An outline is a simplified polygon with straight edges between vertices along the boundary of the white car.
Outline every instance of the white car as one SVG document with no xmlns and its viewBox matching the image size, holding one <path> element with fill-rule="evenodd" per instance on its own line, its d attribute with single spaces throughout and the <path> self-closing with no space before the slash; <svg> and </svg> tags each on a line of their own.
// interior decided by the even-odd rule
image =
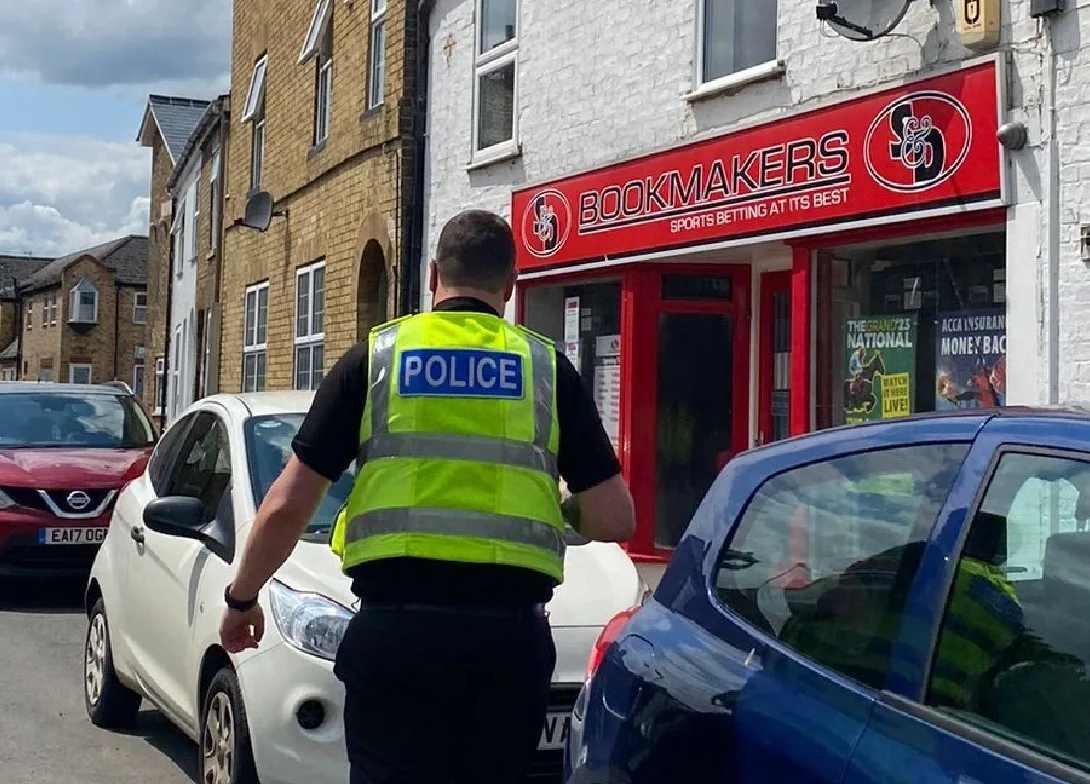
<svg viewBox="0 0 1090 784">
<path fill-rule="evenodd" d="M 348 779 L 342 720 L 343 688 L 332 672 L 333 661 L 356 600 L 327 541 L 332 520 L 346 498 L 353 480 L 350 472 L 334 483 L 297 548 L 259 597 L 268 623 L 260 648 L 230 656 L 218 645 L 218 626 L 224 606 L 223 588 L 232 578 L 258 504 L 290 456 L 290 443 L 313 399 L 309 391 L 212 396 L 193 405 L 171 425 L 157 445 L 146 470 L 120 494 L 107 535 L 95 561 L 86 591 L 85 705 L 95 725 L 118 728 L 132 721 L 145 698 L 200 746 L 200 781 L 218 784 L 341 784 Z M 542 733 L 535 773 L 559 781 L 563 740 L 591 650 L 603 625 L 619 611 L 642 602 L 647 591 L 628 555 L 617 545 L 589 543 L 567 549 L 565 579 L 548 607 L 557 650 L 550 713 Z"/>
</svg>

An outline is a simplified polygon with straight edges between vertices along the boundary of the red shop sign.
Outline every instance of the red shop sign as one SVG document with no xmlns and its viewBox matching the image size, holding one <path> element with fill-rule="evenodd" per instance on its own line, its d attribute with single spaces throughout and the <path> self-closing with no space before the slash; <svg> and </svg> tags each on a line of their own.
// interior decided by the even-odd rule
<svg viewBox="0 0 1090 784">
<path fill-rule="evenodd" d="M 602 258 L 764 235 L 785 238 L 794 234 L 907 218 L 918 212 L 940 213 L 1001 204 L 1003 152 L 996 138 L 1001 107 L 996 59 L 953 72 L 748 129 L 515 192 L 512 196 L 512 224 L 518 239 L 518 268 L 525 271 Z"/>
</svg>

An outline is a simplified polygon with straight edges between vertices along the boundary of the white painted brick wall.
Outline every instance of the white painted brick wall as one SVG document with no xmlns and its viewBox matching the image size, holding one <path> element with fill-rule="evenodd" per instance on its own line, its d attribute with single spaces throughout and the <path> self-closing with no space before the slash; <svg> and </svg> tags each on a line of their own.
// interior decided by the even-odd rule
<svg viewBox="0 0 1090 784">
<path fill-rule="evenodd" d="M 511 190 L 678 145 L 699 136 L 717 134 L 851 97 L 857 91 L 891 83 L 922 70 L 974 56 L 960 45 L 954 32 L 951 0 L 916 1 L 893 36 L 868 44 L 849 42 L 823 30 L 815 17 L 816 0 L 779 0 L 778 47 L 787 72 L 782 78 L 750 86 L 733 95 L 689 104 L 682 96 L 694 88 L 696 45 L 695 0 L 521 0 L 517 98 L 520 158 L 467 172 L 471 150 L 474 26 L 474 0 L 438 0 L 431 19 L 432 57 L 429 89 L 426 261 L 430 259 L 440 227 L 454 212 L 471 207 L 491 208 L 509 218 Z M 1049 396 L 1049 219 L 1053 213 L 1059 218 L 1059 398 L 1090 400 L 1090 268 L 1080 260 L 1080 224 L 1090 221 L 1090 57 L 1090 9 L 1081 0 L 1054 21 L 1029 19 L 1029 0 L 1004 0 L 1003 50 L 1009 56 L 1008 119 L 1026 122 L 1031 137 L 1027 149 L 1011 155 L 1011 210 L 1008 259 L 1010 400 L 1023 403 L 1046 402 Z M 1057 101 L 1062 184 L 1059 206 L 1048 202 L 1048 179 L 1050 42 L 1054 42 L 1059 63 Z M 443 47 L 448 37 L 454 43 L 448 60 Z"/>
</svg>

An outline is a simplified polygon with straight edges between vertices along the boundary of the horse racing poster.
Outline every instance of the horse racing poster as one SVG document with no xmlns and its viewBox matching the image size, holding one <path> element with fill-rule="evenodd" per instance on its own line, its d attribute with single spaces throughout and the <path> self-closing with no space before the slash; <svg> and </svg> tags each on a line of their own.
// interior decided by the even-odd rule
<svg viewBox="0 0 1090 784">
<path fill-rule="evenodd" d="M 1001 308 L 957 311 L 936 314 L 936 410 L 948 410 L 962 408 L 994 407 L 1004 405 L 1006 390 L 1006 349 L 1005 310 Z"/>
<path fill-rule="evenodd" d="M 901 417 L 909 415 L 913 409 L 917 327 L 916 314 L 893 316 L 875 316 L 847 319 L 845 327 L 845 343 L 844 418 L 847 425 L 866 421 Z"/>
</svg>

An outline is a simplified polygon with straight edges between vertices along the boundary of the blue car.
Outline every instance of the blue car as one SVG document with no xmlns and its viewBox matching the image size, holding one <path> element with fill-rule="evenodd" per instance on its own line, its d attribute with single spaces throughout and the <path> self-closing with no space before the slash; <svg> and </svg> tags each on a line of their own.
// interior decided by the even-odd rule
<svg viewBox="0 0 1090 784">
<path fill-rule="evenodd" d="M 819 432 L 746 452 L 726 465 L 695 514 L 651 600 L 607 625 L 588 664 L 588 676 L 574 711 L 564 759 L 567 784 L 1033 784 L 1090 783 L 1090 416 L 1074 411 L 1019 409 L 977 410 L 973 412 L 921 416 Z"/>
</svg>

